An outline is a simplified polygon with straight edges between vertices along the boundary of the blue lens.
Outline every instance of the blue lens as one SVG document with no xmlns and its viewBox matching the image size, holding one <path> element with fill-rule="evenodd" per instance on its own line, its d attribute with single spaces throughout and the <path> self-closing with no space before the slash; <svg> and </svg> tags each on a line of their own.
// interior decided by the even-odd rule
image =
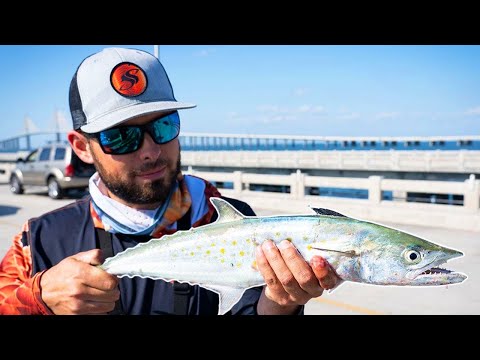
<svg viewBox="0 0 480 360">
<path fill-rule="evenodd" d="M 178 112 L 176 112 L 151 121 L 147 124 L 142 125 L 122 126 L 105 130 L 96 134 L 103 151 L 108 154 L 125 154 L 133 152 L 139 149 L 142 144 L 145 130 L 147 131 L 156 144 L 163 144 L 173 140 L 179 135 L 180 127 L 180 121 Z"/>
<path fill-rule="evenodd" d="M 121 127 L 119 128 L 115 128 L 103 131 L 99 133 L 99 141 L 102 146 L 104 152 L 110 154 L 123 154 L 135 151 L 140 147 L 140 143 L 142 139 L 142 130 L 137 127 Z"/>
<path fill-rule="evenodd" d="M 173 113 L 158 119 L 152 122 L 147 125 L 149 129 L 149 133 L 153 139 L 157 144 L 161 144 L 166 143 L 174 139 L 178 136 L 180 129 L 180 121 L 179 117 L 178 112 Z"/>
</svg>

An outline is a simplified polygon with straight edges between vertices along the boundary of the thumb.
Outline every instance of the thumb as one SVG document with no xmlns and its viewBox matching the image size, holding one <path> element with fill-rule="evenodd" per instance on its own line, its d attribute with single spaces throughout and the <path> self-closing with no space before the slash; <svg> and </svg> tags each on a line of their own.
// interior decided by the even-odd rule
<svg viewBox="0 0 480 360">
<path fill-rule="evenodd" d="M 73 259 L 92 265 L 99 265 L 103 263 L 104 259 L 103 252 L 99 249 L 93 249 L 88 251 L 82 252 L 80 252 L 72 256 Z"/>
</svg>

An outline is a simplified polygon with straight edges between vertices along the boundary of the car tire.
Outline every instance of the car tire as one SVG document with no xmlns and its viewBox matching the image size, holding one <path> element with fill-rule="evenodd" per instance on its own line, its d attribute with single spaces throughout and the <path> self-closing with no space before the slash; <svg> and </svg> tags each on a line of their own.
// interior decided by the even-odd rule
<svg viewBox="0 0 480 360">
<path fill-rule="evenodd" d="M 64 191 L 61 187 L 58 182 L 55 178 L 52 177 L 48 179 L 47 187 L 48 185 L 48 196 L 53 199 L 60 199 L 64 196 Z"/>
<path fill-rule="evenodd" d="M 24 193 L 24 189 L 22 184 L 16 175 L 12 175 L 9 182 L 10 186 L 10 191 L 14 194 L 22 194 Z"/>
</svg>

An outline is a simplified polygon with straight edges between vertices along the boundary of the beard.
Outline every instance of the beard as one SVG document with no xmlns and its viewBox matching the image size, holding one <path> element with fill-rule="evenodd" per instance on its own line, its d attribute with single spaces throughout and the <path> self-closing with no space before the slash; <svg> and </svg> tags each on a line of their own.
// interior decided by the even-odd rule
<svg viewBox="0 0 480 360">
<path fill-rule="evenodd" d="M 167 199 L 176 180 L 181 171 L 181 158 L 180 151 L 176 161 L 160 160 L 153 162 L 143 164 L 140 168 L 127 173 L 125 178 L 120 179 L 109 173 L 98 160 L 93 152 L 94 165 L 102 181 L 111 193 L 128 203 L 133 204 L 139 204 L 143 205 L 147 204 L 164 203 Z M 135 177 L 139 174 L 165 165 L 167 166 L 166 173 L 164 178 L 140 185 L 135 182 Z"/>
</svg>

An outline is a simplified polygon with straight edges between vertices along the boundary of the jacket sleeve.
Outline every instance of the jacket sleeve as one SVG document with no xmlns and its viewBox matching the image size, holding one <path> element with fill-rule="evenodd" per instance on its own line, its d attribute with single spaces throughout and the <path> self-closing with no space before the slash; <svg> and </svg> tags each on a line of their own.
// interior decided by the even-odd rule
<svg viewBox="0 0 480 360">
<path fill-rule="evenodd" d="M 44 272 L 38 272 L 32 278 L 32 262 L 30 248 L 27 242 L 28 227 L 28 223 L 24 225 L 23 231 L 14 237 L 13 243 L 0 263 L 0 314 L 11 315 L 25 315 L 29 314 L 34 315 L 46 315 L 52 313 L 41 298 L 40 279 Z"/>
</svg>

